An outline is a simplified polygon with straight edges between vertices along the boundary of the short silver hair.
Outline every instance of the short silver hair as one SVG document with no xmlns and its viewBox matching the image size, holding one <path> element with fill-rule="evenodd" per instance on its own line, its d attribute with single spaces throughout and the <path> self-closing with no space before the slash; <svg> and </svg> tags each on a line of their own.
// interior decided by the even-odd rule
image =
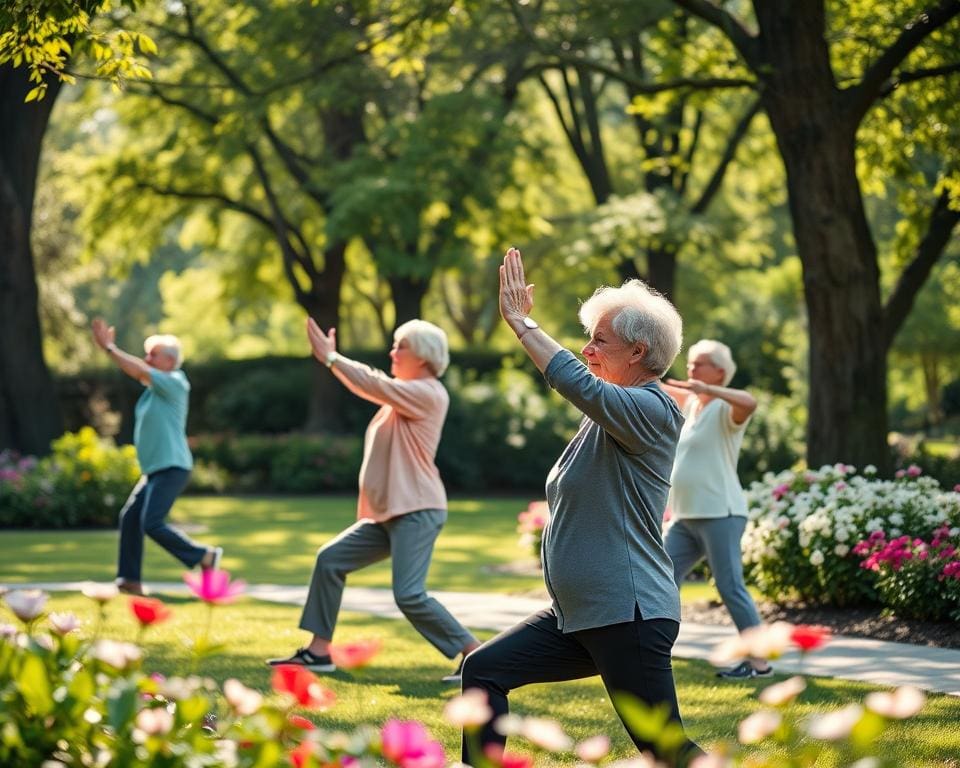
<svg viewBox="0 0 960 768">
<path fill-rule="evenodd" d="M 412 352 L 415 356 L 426 362 L 435 376 L 439 377 L 445 372 L 449 364 L 449 352 L 447 336 L 443 330 L 430 322 L 419 319 L 414 319 L 400 325 L 394 332 L 394 338 L 395 342 L 407 341 Z"/>
<path fill-rule="evenodd" d="M 672 303 L 658 292 L 639 279 L 625 281 L 621 287 L 601 286 L 580 308 L 579 317 L 586 331 L 592 335 L 599 319 L 614 312 L 611 324 L 614 333 L 623 341 L 629 344 L 641 343 L 647 348 L 644 364 L 651 373 L 662 376 L 671 366 L 681 348 L 682 340 L 682 319 Z"/>
<path fill-rule="evenodd" d="M 713 365 L 725 371 L 722 386 L 727 386 L 733 378 L 737 368 L 732 356 L 732 352 L 728 346 L 718 341 L 710 339 L 703 339 L 692 345 L 688 351 L 688 360 L 692 360 L 698 356 L 703 354 L 707 355 Z"/>
<path fill-rule="evenodd" d="M 175 369 L 179 369 L 182 365 L 183 355 L 181 342 L 177 336 L 166 334 L 150 335 L 144 342 L 144 351 L 149 354 L 152 350 L 157 349 L 175 360 Z"/>
</svg>

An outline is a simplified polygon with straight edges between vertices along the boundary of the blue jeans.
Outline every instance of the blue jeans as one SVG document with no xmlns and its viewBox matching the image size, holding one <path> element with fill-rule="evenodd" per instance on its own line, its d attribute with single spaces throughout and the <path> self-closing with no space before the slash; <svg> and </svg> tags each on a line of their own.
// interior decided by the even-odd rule
<svg viewBox="0 0 960 768">
<path fill-rule="evenodd" d="M 191 471 L 180 468 L 168 468 L 141 477 L 120 513 L 119 527 L 120 535 L 117 577 L 128 582 L 141 582 L 144 534 L 148 536 L 189 568 L 194 568 L 203 558 L 208 548 L 198 545 L 182 532 L 166 523 L 166 518 L 175 500 L 185 487 Z"/>
</svg>

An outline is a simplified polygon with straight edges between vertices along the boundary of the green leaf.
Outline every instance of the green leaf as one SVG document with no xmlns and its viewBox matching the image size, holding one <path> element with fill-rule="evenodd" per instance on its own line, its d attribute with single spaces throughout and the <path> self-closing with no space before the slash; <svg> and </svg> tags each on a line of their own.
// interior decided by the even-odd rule
<svg viewBox="0 0 960 768">
<path fill-rule="evenodd" d="M 23 664 L 17 677 L 17 684 L 20 692 L 29 707 L 39 716 L 44 716 L 52 710 L 54 703 L 51 693 L 50 682 L 47 675 L 47 671 L 41 659 L 33 655 L 29 655 L 24 658 Z"/>
<path fill-rule="evenodd" d="M 124 679 L 119 679 L 112 687 L 108 695 L 107 704 L 107 721 L 115 730 L 120 731 L 125 725 L 131 721 L 135 713 L 138 693 L 138 688 L 131 681 Z"/>
</svg>

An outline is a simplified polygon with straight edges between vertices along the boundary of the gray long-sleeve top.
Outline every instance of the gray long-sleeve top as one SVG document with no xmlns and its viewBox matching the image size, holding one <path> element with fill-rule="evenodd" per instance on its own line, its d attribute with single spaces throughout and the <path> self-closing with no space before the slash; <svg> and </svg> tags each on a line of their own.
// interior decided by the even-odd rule
<svg viewBox="0 0 960 768">
<path fill-rule="evenodd" d="M 578 431 L 562 453 L 547 477 L 546 492 L 551 518 L 543 534 L 542 553 L 545 580 L 558 620 L 558 627 L 563 633 L 632 621 L 637 607 L 643 619 L 664 618 L 680 621 L 679 591 L 673 580 L 673 565 L 663 546 L 662 521 L 676 449 L 683 418 L 674 401 L 653 382 L 637 387 L 618 386 L 595 377 L 570 351 L 562 350 L 551 359 L 544 373 L 547 383 L 585 415 Z"/>
</svg>

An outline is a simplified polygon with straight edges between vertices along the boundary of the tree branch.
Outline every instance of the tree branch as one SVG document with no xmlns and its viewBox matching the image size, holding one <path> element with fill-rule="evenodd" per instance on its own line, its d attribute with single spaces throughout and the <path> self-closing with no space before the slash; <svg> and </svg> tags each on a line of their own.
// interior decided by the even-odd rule
<svg viewBox="0 0 960 768">
<path fill-rule="evenodd" d="M 916 249 L 914 257 L 901 274 L 883 309 L 883 330 L 886 349 L 889 349 L 911 310 L 917 294 L 929 276 L 950 240 L 952 232 L 960 219 L 960 210 L 950 207 L 949 193 L 945 190 L 939 197 L 933 209 L 927 231 Z"/>
<path fill-rule="evenodd" d="M 694 16 L 718 28 L 726 35 L 749 66 L 756 72 L 760 64 L 757 48 L 757 40 L 732 14 L 708 0 L 674 0 L 675 4 L 684 9 Z"/>
<path fill-rule="evenodd" d="M 870 107 L 881 94 L 887 81 L 891 79 L 897 66 L 934 31 L 947 23 L 960 13 L 960 0 L 940 0 L 934 6 L 921 12 L 903 27 L 898 37 L 865 72 L 860 83 L 845 90 L 847 110 L 857 125 Z"/>
<path fill-rule="evenodd" d="M 723 154 L 711 178 L 696 202 L 691 208 L 691 213 L 700 214 L 706 210 L 715 195 L 719 191 L 725 174 L 735 155 L 740 144 L 747 134 L 751 123 L 761 108 L 760 98 L 754 100 L 740 120 L 731 134 Z"/>
<path fill-rule="evenodd" d="M 545 68 L 562 68 L 566 66 L 573 66 L 579 68 L 587 68 L 616 80 L 633 89 L 637 94 L 652 95 L 667 91 L 683 89 L 688 90 L 698 90 L 747 88 L 757 88 L 757 80 L 744 78 L 702 77 L 704 78 L 685 77 L 657 82 L 652 82 L 633 76 L 629 72 L 615 68 L 596 60 L 585 57 L 553 54 L 553 60 L 544 63 Z"/>
<path fill-rule="evenodd" d="M 886 96 L 893 92 L 899 86 L 929 78 L 942 76 L 960 72 L 960 63 L 951 65 L 907 71 L 903 71 L 888 79 L 880 91 L 879 96 L 881 98 Z"/>
</svg>

